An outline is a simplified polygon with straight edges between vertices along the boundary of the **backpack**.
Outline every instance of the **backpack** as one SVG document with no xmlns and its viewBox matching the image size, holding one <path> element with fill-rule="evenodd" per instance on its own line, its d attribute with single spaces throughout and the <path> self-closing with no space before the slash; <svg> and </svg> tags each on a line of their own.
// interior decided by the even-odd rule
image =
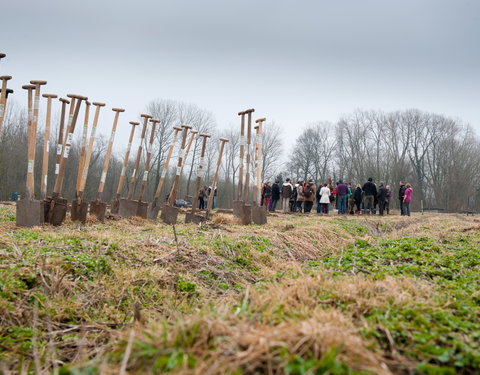
<svg viewBox="0 0 480 375">
<path fill-rule="evenodd" d="M 303 193 L 305 198 L 310 198 L 312 195 L 312 186 L 307 184 L 305 188 L 304 187 L 304 191 Z"/>
</svg>

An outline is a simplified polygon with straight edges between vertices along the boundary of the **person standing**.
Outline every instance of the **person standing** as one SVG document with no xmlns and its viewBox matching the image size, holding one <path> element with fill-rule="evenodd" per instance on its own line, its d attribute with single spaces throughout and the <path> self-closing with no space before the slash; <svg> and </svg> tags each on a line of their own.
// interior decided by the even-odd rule
<svg viewBox="0 0 480 375">
<path fill-rule="evenodd" d="M 380 216 L 384 216 L 384 214 L 386 198 L 387 191 L 385 187 L 383 182 L 380 182 L 379 185 L 378 193 L 377 198 L 378 196 L 379 212 Z"/>
<path fill-rule="evenodd" d="M 294 184 L 292 192 L 290 198 L 290 211 L 292 212 L 296 212 L 297 208 L 297 193 L 298 183 Z"/>
<path fill-rule="evenodd" d="M 277 179 L 274 184 L 272 186 L 272 193 L 271 210 L 269 211 L 275 212 L 276 206 L 280 198 L 280 189 L 279 182 Z"/>
<path fill-rule="evenodd" d="M 268 209 L 266 210 L 270 210 L 270 204 L 272 191 L 271 188 L 270 184 L 267 180 L 263 186 L 262 190 L 262 194 L 264 202 L 264 206 Z"/>
<path fill-rule="evenodd" d="M 346 184 L 345 183 L 344 184 L 342 179 L 340 179 L 338 184 L 336 188 L 337 202 L 338 214 L 346 214 L 347 210 L 347 202 L 348 188 Z"/>
<path fill-rule="evenodd" d="M 315 200 L 315 186 L 313 182 L 313 180 L 309 180 L 305 187 L 303 191 L 304 199 L 304 213 L 310 213 L 313 206 L 314 198 Z"/>
<path fill-rule="evenodd" d="M 283 183 L 281 191 L 282 199 L 282 205 L 283 213 L 285 213 L 289 212 L 289 208 L 290 198 L 292 194 L 293 190 L 293 186 L 292 186 L 290 178 L 287 178 L 285 183 Z"/>
<path fill-rule="evenodd" d="M 301 213 L 302 211 L 305 198 L 303 193 L 304 189 L 304 185 L 305 186 L 303 181 L 299 181 L 298 183 L 297 190 L 297 199 L 296 203 L 297 211 Z"/>
<path fill-rule="evenodd" d="M 365 194 L 364 200 L 364 210 L 370 212 L 370 214 L 373 214 L 375 198 L 377 194 L 377 190 L 372 177 L 370 177 L 367 182 L 363 185 L 362 189 Z"/>
<path fill-rule="evenodd" d="M 389 214 L 389 205 L 391 198 L 391 190 L 390 185 L 387 185 L 386 188 L 386 194 L 385 209 L 387 213 L 388 216 Z"/>
<path fill-rule="evenodd" d="M 208 189 L 208 187 L 206 186 L 202 187 L 199 192 L 199 198 L 198 196 L 199 202 L 199 210 L 202 210 L 206 208 L 206 202 L 208 194 L 207 195 Z"/>
<path fill-rule="evenodd" d="M 410 203 L 412 199 L 413 191 L 410 184 L 407 183 L 405 187 L 405 191 L 403 205 L 403 210 L 404 216 L 410 216 Z"/>
<path fill-rule="evenodd" d="M 321 213 L 324 214 L 329 214 L 330 202 L 330 198 L 331 192 L 327 184 L 324 184 L 320 191 L 319 196 L 320 194 Z"/>
<path fill-rule="evenodd" d="M 354 198 L 355 204 L 357 208 L 356 213 L 359 214 L 361 213 L 362 195 L 362 189 L 360 185 L 358 184 L 357 183 L 356 188 L 354 194 Z"/>
<path fill-rule="evenodd" d="M 404 216 L 403 204 L 404 200 L 405 192 L 406 189 L 405 184 L 403 181 L 400 181 L 399 193 L 398 198 L 399 196 L 400 207 L 401 215 Z"/>
</svg>

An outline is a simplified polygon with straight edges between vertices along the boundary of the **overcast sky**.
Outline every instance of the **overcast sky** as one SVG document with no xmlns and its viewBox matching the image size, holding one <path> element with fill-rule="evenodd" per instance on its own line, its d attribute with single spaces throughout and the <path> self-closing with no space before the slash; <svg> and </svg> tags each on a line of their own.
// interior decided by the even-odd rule
<svg viewBox="0 0 480 375">
<path fill-rule="evenodd" d="M 156 98 L 175 99 L 195 104 L 212 112 L 220 127 L 240 123 L 236 112 L 253 106 L 256 117 L 264 116 L 282 126 L 285 145 L 292 145 L 295 138 L 307 123 L 322 120 L 334 121 L 358 108 L 390 110 L 413 108 L 440 113 L 465 120 L 480 132 L 480 1 L 476 0 L 349 0 L 284 1 L 174 0 L 170 1 L 66 0 L 2 0 L 0 7 L 1 14 L 0 51 L 8 54 L 0 63 L 0 73 L 14 76 L 10 84 L 15 91 L 16 102 L 24 105 L 26 98 L 20 87 L 32 79 L 48 80 L 44 92 L 60 94 L 76 93 L 88 96 L 93 101 L 105 101 L 109 109 L 103 113 L 100 129 L 107 134 L 111 126 L 111 107 L 123 107 L 128 110 L 121 118 L 124 131 L 115 143 L 125 147 L 129 121 L 136 119 L 149 101 Z"/>
</svg>

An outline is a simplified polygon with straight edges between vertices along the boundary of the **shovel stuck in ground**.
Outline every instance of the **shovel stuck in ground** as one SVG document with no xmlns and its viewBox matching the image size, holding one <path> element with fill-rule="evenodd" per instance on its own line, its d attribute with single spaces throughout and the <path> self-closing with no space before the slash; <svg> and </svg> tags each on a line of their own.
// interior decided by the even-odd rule
<svg viewBox="0 0 480 375">
<path fill-rule="evenodd" d="M 28 134 L 27 138 L 28 148 L 27 153 L 28 161 L 27 168 L 26 191 L 26 198 L 17 202 L 16 211 L 16 225 L 21 226 L 30 227 L 44 224 L 44 201 L 39 201 L 34 199 L 34 173 L 35 151 L 35 147 L 37 131 L 37 123 L 40 98 L 40 86 L 46 84 L 46 81 L 30 81 L 31 85 L 26 85 L 21 88 L 28 90 Z M 32 109 L 32 99 L 33 91 L 35 91 L 33 110 Z"/>
<path fill-rule="evenodd" d="M 207 139 L 211 137 L 211 135 L 205 134 L 203 133 L 199 135 L 203 138 L 200 159 L 198 166 L 196 180 L 194 197 L 192 203 L 192 208 L 191 212 L 187 212 L 185 216 L 185 223 L 194 223 L 198 224 L 206 220 L 206 216 L 196 214 L 197 207 L 196 207 L 199 196 L 200 189 L 202 177 L 204 176 L 205 168 L 205 163 L 204 159 L 205 157 L 206 145 Z"/>
<path fill-rule="evenodd" d="M 60 196 L 62 190 L 66 167 L 66 166 L 70 152 L 71 145 L 73 140 L 73 136 L 82 101 L 88 98 L 78 95 L 69 94 L 67 96 L 71 99 L 70 106 L 70 111 L 66 134 L 64 139 L 63 146 L 62 155 L 59 167 L 59 172 L 56 178 L 54 189 L 51 198 L 47 198 L 46 202 L 47 206 L 46 211 L 46 216 L 48 220 L 52 225 L 57 226 L 61 225 L 66 216 L 68 201 Z"/>
<path fill-rule="evenodd" d="M 206 218 L 210 218 L 210 211 L 212 210 L 213 200 L 218 179 L 219 171 L 221 164 L 225 143 L 229 142 L 229 140 L 225 138 L 220 138 L 220 148 L 217 163 L 213 181 L 211 186 L 211 190 L 208 199 L 207 207 L 206 212 Z"/>
<path fill-rule="evenodd" d="M 137 122 L 131 121 L 129 122 L 132 127 L 125 155 L 123 164 L 115 197 L 111 204 L 110 211 L 113 214 L 119 214 L 119 207 L 120 197 L 122 193 L 125 180 L 126 171 L 128 166 L 129 158 L 132 143 L 134 136 L 135 130 L 139 123 Z"/>
<path fill-rule="evenodd" d="M 111 135 L 109 141 L 107 149 L 107 153 L 104 162 L 101 176 L 98 190 L 96 200 L 90 203 L 90 214 L 96 216 L 99 221 L 103 222 L 105 218 L 106 208 L 107 204 L 101 200 L 103 193 L 110 160 L 115 136 L 116 129 L 118 124 L 119 114 L 125 110 L 121 108 L 111 108 L 115 113 L 114 121 L 112 127 Z"/>
<path fill-rule="evenodd" d="M 179 210 L 174 206 L 176 198 L 179 188 L 180 180 L 182 173 L 184 163 L 186 159 L 194 137 L 197 131 L 191 129 L 191 139 L 186 147 L 186 140 L 188 131 L 192 127 L 188 125 L 182 125 L 183 131 L 182 143 L 179 157 L 174 181 L 172 187 L 170 191 L 169 198 L 167 204 L 163 205 L 160 217 L 163 222 L 167 224 L 176 224 Z"/>
<path fill-rule="evenodd" d="M 169 164 L 179 133 L 182 129 L 181 127 L 174 127 L 173 141 L 169 147 L 165 162 L 162 170 L 161 177 L 156 190 L 153 201 L 152 203 L 148 205 L 147 212 L 147 219 L 152 220 L 156 220 L 161 207 L 160 200 L 160 196 L 166 177 L 167 172 L 169 167 Z"/>
<path fill-rule="evenodd" d="M 149 120 L 153 117 L 147 114 L 142 114 L 141 116 L 144 120 L 142 131 L 141 138 L 138 148 L 135 162 L 134 167 L 130 181 L 127 198 L 125 199 L 120 199 L 120 195 L 118 193 L 114 204 L 112 201 L 112 207 L 111 212 L 113 213 L 117 212 L 121 216 L 125 218 L 136 216 L 137 210 L 138 202 L 133 200 L 134 195 L 136 187 L 136 183 L 143 149 L 143 145 L 147 129 Z M 124 172 L 122 169 L 122 173 Z"/>
<path fill-rule="evenodd" d="M 255 127 L 256 132 L 255 153 L 255 173 L 256 171 L 255 183 L 253 191 L 253 204 L 251 208 L 251 218 L 253 223 L 258 225 L 262 225 L 267 223 L 266 207 L 261 205 L 262 172 L 262 164 L 263 160 L 262 149 L 262 123 L 267 120 L 265 118 L 261 118 L 256 120 L 257 125 Z"/>
</svg>

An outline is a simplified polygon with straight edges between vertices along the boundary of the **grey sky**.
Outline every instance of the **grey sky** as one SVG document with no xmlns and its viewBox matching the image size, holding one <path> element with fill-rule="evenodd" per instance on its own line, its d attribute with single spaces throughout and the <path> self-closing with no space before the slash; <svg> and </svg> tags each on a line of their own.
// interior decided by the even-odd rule
<svg viewBox="0 0 480 375">
<path fill-rule="evenodd" d="M 126 138 L 128 121 L 135 119 L 149 101 L 155 98 L 176 99 L 195 104 L 212 112 L 220 127 L 239 123 L 237 111 L 254 106 L 257 116 L 265 116 L 282 126 L 285 143 L 290 146 L 305 123 L 321 120 L 333 121 L 357 108 L 392 110 L 413 107 L 463 119 L 480 131 L 480 1 L 412 0 L 278 1 L 179 0 L 175 1 L 51 0 L 1 0 L 0 11 L 3 17 L 0 38 L 0 50 L 8 55 L 0 64 L 0 73 L 14 76 L 10 85 L 15 91 L 16 101 L 22 104 L 27 101 L 20 87 L 32 79 L 44 79 L 49 82 L 45 91 L 62 95 L 73 92 L 86 95 L 92 100 L 106 102 L 109 107 L 123 107 L 128 110 L 121 118 Z M 108 108 L 108 117 L 103 115 L 101 128 L 105 133 L 109 131 L 113 117 Z M 116 144 L 123 147 L 125 142 L 118 139 Z"/>
</svg>

